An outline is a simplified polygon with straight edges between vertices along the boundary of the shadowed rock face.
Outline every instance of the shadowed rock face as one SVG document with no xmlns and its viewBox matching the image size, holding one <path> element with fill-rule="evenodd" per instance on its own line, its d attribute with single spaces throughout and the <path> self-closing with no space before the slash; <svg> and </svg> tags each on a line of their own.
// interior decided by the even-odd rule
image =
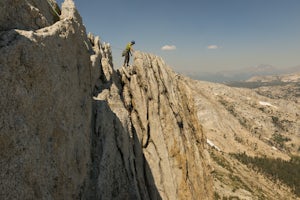
<svg viewBox="0 0 300 200">
<path fill-rule="evenodd" d="M 117 70 L 113 70 L 111 53 L 109 45 L 100 43 L 99 37 L 87 36 L 81 19 L 72 0 L 65 0 L 59 20 L 52 19 L 51 8 L 46 0 L 36 4 L 28 0 L 19 7 L 13 7 L 19 2 L 15 0 L 5 4 L 6 12 L 1 5 L 1 21 L 6 16 L 17 16 L 10 18 L 12 23 L 1 23 L 0 42 L 0 93 L 0 199 L 212 199 L 212 185 L 208 163 L 208 155 L 204 147 L 206 140 L 199 125 L 192 97 L 193 93 L 182 79 L 168 68 L 161 58 L 136 51 L 134 66 Z M 27 20 L 18 20 L 24 15 L 29 16 Z M 41 19 L 43 23 L 37 24 L 36 19 Z M 32 17 L 36 11 L 36 18 Z"/>
</svg>

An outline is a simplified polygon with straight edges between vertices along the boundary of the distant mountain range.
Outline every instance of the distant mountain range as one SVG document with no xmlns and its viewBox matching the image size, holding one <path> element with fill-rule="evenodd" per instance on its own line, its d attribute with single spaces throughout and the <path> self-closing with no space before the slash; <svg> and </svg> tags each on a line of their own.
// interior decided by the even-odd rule
<svg viewBox="0 0 300 200">
<path fill-rule="evenodd" d="M 276 75 L 260 76 L 254 76 L 244 82 L 256 82 L 265 83 L 272 82 L 291 83 L 296 83 L 300 82 L 300 72 L 294 72 L 296 73 L 292 73 L 280 75 Z"/>
<path fill-rule="evenodd" d="M 259 65 L 257 66 L 234 70 L 229 70 L 212 73 L 184 73 L 188 76 L 194 79 L 220 83 L 236 81 L 244 81 L 250 79 L 251 77 L 258 76 L 276 75 L 300 72 L 300 65 L 298 66 L 286 68 L 277 68 L 273 66 L 269 65 Z"/>
</svg>

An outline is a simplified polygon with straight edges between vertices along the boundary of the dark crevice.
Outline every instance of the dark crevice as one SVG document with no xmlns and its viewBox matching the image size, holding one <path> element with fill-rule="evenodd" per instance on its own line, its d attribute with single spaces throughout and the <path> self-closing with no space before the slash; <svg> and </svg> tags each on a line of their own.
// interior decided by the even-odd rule
<svg viewBox="0 0 300 200">
<path fill-rule="evenodd" d="M 101 136 L 101 127 L 97 126 L 96 125 L 96 121 L 98 117 L 98 114 L 96 106 L 97 106 L 96 102 L 93 102 L 93 111 L 92 122 L 92 126 L 94 130 L 91 134 L 91 139 L 90 143 L 91 147 L 90 146 L 91 155 L 91 159 L 89 175 L 88 179 L 87 179 L 82 187 L 84 188 L 82 190 L 81 188 L 80 196 L 85 196 L 84 200 L 85 199 L 97 199 L 97 193 L 98 183 L 98 179 L 100 171 L 100 167 L 101 157 L 103 153 L 103 149 L 101 144 L 104 143 L 104 142 L 100 136 Z"/>
<path fill-rule="evenodd" d="M 143 148 L 147 148 L 149 143 L 151 130 L 149 119 L 149 105 L 147 101 L 147 115 L 146 113 L 147 117 L 146 115 L 147 123 L 147 138 L 145 143 L 143 142 L 144 143 Z"/>
<path fill-rule="evenodd" d="M 119 130 L 118 129 L 116 126 L 116 119 L 113 120 L 114 130 L 114 137 L 116 146 L 119 154 L 121 158 L 122 164 L 125 169 L 126 173 L 127 180 L 130 180 L 130 175 L 127 173 L 131 173 L 127 171 L 129 170 L 130 169 L 129 166 L 126 166 L 125 158 L 122 150 L 119 144 L 118 140 L 118 136 L 117 134 L 123 131 Z"/>
</svg>

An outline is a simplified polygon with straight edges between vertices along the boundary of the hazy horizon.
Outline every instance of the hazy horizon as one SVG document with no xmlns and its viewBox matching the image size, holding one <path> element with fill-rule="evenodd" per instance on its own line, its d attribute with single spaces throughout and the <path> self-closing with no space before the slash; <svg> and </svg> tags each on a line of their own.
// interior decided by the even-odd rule
<svg viewBox="0 0 300 200">
<path fill-rule="evenodd" d="M 215 72 L 225 70 L 240 69 L 265 64 L 279 68 L 292 67 L 300 65 L 299 53 L 300 49 L 300 1 L 296 0 L 246 0 L 242 1 L 238 0 L 197 0 L 181 1 L 177 0 L 161 1 L 116 0 L 104 1 L 91 0 L 87 2 L 75 0 L 76 5 L 83 19 L 87 31 L 100 36 L 102 42 L 111 43 L 115 68 L 119 68 L 123 62 L 121 55 L 122 50 L 131 39 L 136 41 L 135 49 L 160 56 L 176 71 L 188 71 Z M 62 0 L 57 3 L 61 6 Z"/>
</svg>

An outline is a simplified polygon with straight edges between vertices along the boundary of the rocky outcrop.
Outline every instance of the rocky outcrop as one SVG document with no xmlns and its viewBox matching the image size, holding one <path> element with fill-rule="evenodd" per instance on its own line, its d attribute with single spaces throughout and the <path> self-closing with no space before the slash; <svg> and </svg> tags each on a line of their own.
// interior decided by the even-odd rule
<svg viewBox="0 0 300 200">
<path fill-rule="evenodd" d="M 93 161 L 97 178 L 94 182 L 98 183 L 94 196 L 103 199 L 119 199 L 124 196 L 135 199 L 212 199 L 212 192 L 208 154 L 204 147 L 206 141 L 196 115 L 193 101 L 191 97 L 192 92 L 182 79 L 169 69 L 161 58 L 136 51 L 133 66 L 126 68 L 122 68 L 116 73 L 106 61 L 102 59 L 104 73 L 97 84 L 98 94 L 95 100 L 96 111 L 95 132 L 94 136 L 98 142 L 94 150 L 98 157 Z M 103 110 L 108 110 L 111 115 L 104 116 Z"/>
<path fill-rule="evenodd" d="M 244 153 L 250 156 L 258 156 L 264 158 L 271 158 L 276 159 L 289 160 L 291 155 L 299 155 L 299 150 L 300 116 L 299 118 L 300 107 L 298 103 L 283 97 L 288 91 L 282 91 L 287 89 L 286 86 L 263 87 L 254 90 L 242 88 L 236 88 L 225 86 L 225 85 L 193 80 L 185 78 L 190 87 L 193 88 L 195 103 L 197 108 L 198 116 L 200 122 L 204 133 L 207 137 L 207 141 L 210 146 L 209 152 L 211 156 L 214 169 L 214 189 L 216 197 L 220 199 L 224 198 L 251 199 L 298 199 L 289 188 L 277 180 L 264 175 L 248 168 L 237 160 L 232 154 Z M 293 90 L 289 90 L 289 96 L 297 97 L 297 89 Z M 278 94 L 278 96 L 272 96 L 268 94 Z M 258 95 L 256 91 L 262 91 Z"/>
<path fill-rule="evenodd" d="M 46 0 L 37 2 L 33 0 L 1 0 L 0 5 L 0 31 L 6 31 L 12 29 L 35 30 L 46 27 L 51 25 L 55 22 L 59 20 L 60 10 L 56 4 L 55 0 Z"/>
<path fill-rule="evenodd" d="M 54 1 L 14 1 L 1 2 L 0 63 L 0 115 L 0 199 L 212 199 L 212 186 L 208 154 L 205 148 L 206 139 L 199 124 L 192 98 L 193 92 L 181 77 L 172 72 L 160 58 L 149 54 L 136 52 L 134 66 L 117 70 L 113 69 L 111 52 L 109 44 L 101 43 L 99 37 L 87 35 L 81 19 L 72 0 L 66 0 L 62 6 L 62 12 L 59 17 Z M 9 18 L 10 22 L 5 21 Z"/>
<path fill-rule="evenodd" d="M 193 87 L 197 94 L 195 97 L 196 106 L 198 107 L 198 117 L 208 138 L 224 152 L 246 152 L 250 155 L 264 155 L 272 157 L 277 157 L 285 159 L 289 158 L 286 152 L 297 154 L 297 145 L 299 142 L 298 138 L 300 124 L 298 112 L 299 112 L 299 106 L 297 103 L 283 99 L 272 99 L 258 94 L 254 91 L 249 89 L 228 87 L 224 85 L 197 81 L 191 81 L 190 87 Z M 276 151 L 272 150 L 272 145 L 280 149 L 280 143 L 274 141 L 274 137 L 277 133 L 284 137 L 288 137 L 289 141 L 281 147 L 282 151 Z"/>
<path fill-rule="evenodd" d="M 300 102 L 300 74 L 299 72 L 297 73 L 287 74 L 283 75 L 271 76 L 263 76 L 253 77 L 250 79 L 246 81 L 246 83 L 251 84 L 256 84 L 260 86 L 254 89 L 258 94 L 274 99 L 284 99 L 289 101 L 293 101 L 296 103 Z"/>
<path fill-rule="evenodd" d="M 8 24 L 1 23 L 1 29 L 6 31 L 0 32 L 0 78 L 1 82 L 0 87 L 1 94 L 0 99 L 0 192 L 0 199 L 73 199 L 80 196 L 84 181 L 88 173 L 88 164 L 90 160 L 90 143 L 92 108 L 91 94 L 94 83 L 93 74 L 99 74 L 99 66 L 92 65 L 90 57 L 93 53 L 92 46 L 87 37 L 79 15 L 76 10 L 73 1 L 67 1 L 63 4 L 61 20 L 53 24 L 51 9 L 46 1 L 6 1 L 5 6 L 1 5 L 1 20 L 7 20 L 2 15 L 7 15 L 10 19 Z M 41 24 L 36 23 L 40 19 Z"/>
<path fill-rule="evenodd" d="M 209 158 L 204 147 L 206 140 L 201 127 L 197 118 L 196 111 L 192 97 L 193 93 L 184 80 L 169 69 L 161 58 L 147 54 L 137 53 L 136 52 L 134 66 L 129 69 L 130 78 L 123 72 L 122 77 L 124 84 L 124 98 L 125 104 L 130 113 L 133 126 L 137 133 L 137 136 L 143 148 L 143 151 L 152 171 L 156 185 L 163 199 L 212 199 L 212 189 L 210 183 L 210 169 L 208 165 Z"/>
</svg>

